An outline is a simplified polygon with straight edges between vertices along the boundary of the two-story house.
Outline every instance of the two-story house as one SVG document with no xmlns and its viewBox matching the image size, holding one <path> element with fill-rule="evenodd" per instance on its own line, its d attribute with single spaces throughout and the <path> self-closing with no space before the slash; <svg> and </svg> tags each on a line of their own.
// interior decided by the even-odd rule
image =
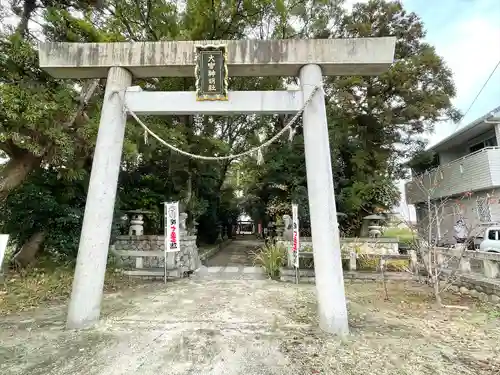
<svg viewBox="0 0 500 375">
<path fill-rule="evenodd" d="M 485 226 L 500 223 L 500 106 L 486 115 L 460 129 L 445 139 L 428 149 L 434 157 L 432 164 L 425 171 L 412 169 L 412 180 L 405 184 L 406 202 L 415 206 L 418 226 L 427 236 L 430 231 L 433 238 L 448 243 L 455 243 L 458 229 L 465 223 L 468 236 L 479 234 Z"/>
</svg>

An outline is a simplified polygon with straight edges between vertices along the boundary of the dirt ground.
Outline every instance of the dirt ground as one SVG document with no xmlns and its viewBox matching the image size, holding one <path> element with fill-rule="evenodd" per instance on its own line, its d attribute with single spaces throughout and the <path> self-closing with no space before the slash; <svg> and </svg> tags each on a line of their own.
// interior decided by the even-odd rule
<svg viewBox="0 0 500 375">
<path fill-rule="evenodd" d="M 381 284 L 372 283 L 347 283 L 351 335 L 343 340 L 323 334 L 317 328 L 314 286 L 286 284 L 272 281 L 252 280 L 182 280 L 166 284 L 148 284 L 123 293 L 109 295 L 105 298 L 101 323 L 94 329 L 81 332 L 64 330 L 65 307 L 59 307 L 0 317 L 0 374 L 61 375 L 109 375 L 136 374 L 203 375 L 340 374 L 344 375 L 391 374 L 454 374 L 500 374 L 500 313 L 491 307 L 474 304 L 471 300 L 462 300 L 449 296 L 447 303 L 470 305 L 469 311 L 453 309 L 439 310 L 434 308 L 426 287 L 412 283 L 389 283 L 390 301 L 384 301 Z"/>
</svg>

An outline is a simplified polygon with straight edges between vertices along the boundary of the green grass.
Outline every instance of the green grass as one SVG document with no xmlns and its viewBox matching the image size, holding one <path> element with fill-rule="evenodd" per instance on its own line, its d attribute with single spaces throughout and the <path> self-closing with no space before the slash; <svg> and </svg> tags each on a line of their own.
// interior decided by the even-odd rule
<svg viewBox="0 0 500 375">
<path fill-rule="evenodd" d="M 416 233 L 406 228 L 386 228 L 383 233 L 382 237 L 389 238 L 398 238 L 399 241 L 404 242 L 409 242 L 413 241 L 416 236 Z"/>
<path fill-rule="evenodd" d="M 70 295 L 72 285 L 74 270 L 74 266 L 70 264 L 57 265 L 46 261 L 40 261 L 36 266 L 17 272 L 9 270 L 5 277 L 3 284 L 0 284 L 0 314 L 7 314 L 30 310 L 65 301 Z M 104 286 L 105 292 L 113 292 L 125 286 L 132 285 L 136 283 L 129 278 L 117 273 L 113 272 L 114 267 L 109 264 Z"/>
</svg>

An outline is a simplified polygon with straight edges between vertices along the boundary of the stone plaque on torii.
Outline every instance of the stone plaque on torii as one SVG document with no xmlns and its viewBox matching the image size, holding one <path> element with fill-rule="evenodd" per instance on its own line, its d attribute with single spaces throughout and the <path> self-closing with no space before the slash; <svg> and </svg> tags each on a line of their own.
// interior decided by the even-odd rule
<svg viewBox="0 0 500 375">
<path fill-rule="evenodd" d="M 322 76 L 345 75 L 377 75 L 387 70 L 393 62 L 396 37 L 349 39 L 201 41 L 123 43 L 42 43 L 40 47 L 40 66 L 56 78 L 75 78 L 80 79 L 107 78 L 106 86 L 90 181 L 67 322 L 68 328 L 81 328 L 91 326 L 99 320 L 106 264 L 127 114 L 124 105 L 132 112 L 145 115 L 192 114 L 224 115 L 237 114 L 294 114 L 301 110 L 311 93 L 316 92 L 303 112 L 303 127 L 308 189 L 320 327 L 325 331 L 343 335 L 348 333 L 348 325 L 334 193 L 324 92 L 315 88 L 322 84 Z M 224 85 L 210 80 L 205 67 L 203 79 L 195 92 L 146 92 L 130 88 L 133 77 L 141 78 L 160 77 L 193 77 L 199 63 L 197 46 L 224 46 L 224 63 L 221 58 L 214 64 L 225 64 L 228 76 L 300 76 L 300 90 L 288 91 L 248 91 L 224 92 Z"/>
</svg>

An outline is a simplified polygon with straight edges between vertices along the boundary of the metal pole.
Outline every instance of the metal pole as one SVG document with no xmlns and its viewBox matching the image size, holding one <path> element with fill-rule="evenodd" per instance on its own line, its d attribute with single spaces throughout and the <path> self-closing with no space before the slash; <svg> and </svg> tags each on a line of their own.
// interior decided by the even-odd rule
<svg viewBox="0 0 500 375">
<path fill-rule="evenodd" d="M 167 214 L 167 202 L 164 202 L 164 284 L 168 283 L 167 282 L 167 254 L 168 256 L 167 249 L 167 219 L 168 221 Z"/>
</svg>

